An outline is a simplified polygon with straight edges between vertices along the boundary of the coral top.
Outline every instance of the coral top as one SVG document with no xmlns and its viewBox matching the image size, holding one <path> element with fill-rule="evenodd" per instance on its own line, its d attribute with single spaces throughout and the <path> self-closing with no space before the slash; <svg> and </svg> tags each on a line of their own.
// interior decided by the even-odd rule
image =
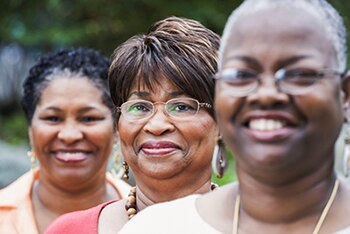
<svg viewBox="0 0 350 234">
<path fill-rule="evenodd" d="M 90 234 L 98 234 L 98 222 L 99 216 L 104 207 L 116 201 L 110 201 L 105 203 L 89 209 L 81 211 L 72 212 L 61 216 L 52 223 L 45 232 L 45 234 L 75 234 L 79 233 Z"/>
<path fill-rule="evenodd" d="M 38 234 L 38 231 L 33 211 L 31 196 L 32 191 L 32 187 L 34 183 L 39 177 L 39 171 L 37 168 L 34 172 L 30 171 L 23 175 L 18 179 L 14 182 L 0 191 L 0 234 Z M 119 179 L 114 179 L 108 172 L 106 178 L 107 182 L 111 184 L 116 190 L 122 198 L 127 197 L 130 189 L 130 185 Z"/>
</svg>

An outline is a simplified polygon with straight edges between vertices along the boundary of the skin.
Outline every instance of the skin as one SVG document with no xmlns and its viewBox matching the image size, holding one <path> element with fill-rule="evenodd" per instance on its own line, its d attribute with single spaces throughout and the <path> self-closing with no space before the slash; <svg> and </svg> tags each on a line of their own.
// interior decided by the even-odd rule
<svg viewBox="0 0 350 234">
<path fill-rule="evenodd" d="M 335 177 L 333 169 L 334 159 L 334 146 L 344 119 L 344 112 L 349 104 L 349 88 L 348 75 L 342 83 L 339 76 L 324 79 L 315 84 L 310 92 L 297 96 L 288 95 L 279 91 L 273 81 L 273 75 L 278 69 L 287 68 L 337 69 L 336 53 L 318 15 L 311 10 L 291 7 L 274 9 L 270 7 L 242 15 L 232 27 L 222 60 L 222 70 L 233 68 L 249 68 L 259 72 L 263 82 L 257 91 L 243 98 L 233 97 L 228 83 L 218 82 L 216 92 L 216 109 L 218 122 L 225 141 L 235 156 L 237 163 L 237 172 L 240 185 L 234 184 L 198 199 L 197 203 L 199 212 L 205 221 L 224 233 L 232 232 L 233 209 L 236 197 L 239 192 L 241 199 L 241 206 L 239 220 L 239 233 L 255 233 L 257 229 L 262 233 L 312 233 L 334 186 Z M 320 233 L 331 233 L 349 225 L 348 217 L 350 208 L 348 185 L 342 182 L 334 203 L 323 225 Z M 260 131 L 249 128 L 248 123 L 255 118 L 263 118 L 287 121 L 287 125 L 282 130 L 270 131 Z M 262 25 L 268 25 L 270 30 L 263 30 Z"/>
<path fill-rule="evenodd" d="M 215 144 L 215 140 L 218 133 L 215 121 L 204 108 L 200 108 L 198 114 L 191 120 L 186 120 L 180 121 L 169 118 L 163 111 L 163 105 L 157 105 L 157 112 L 151 117 L 145 121 L 133 122 L 124 119 L 122 114 L 118 124 L 118 131 L 120 136 L 123 155 L 131 168 L 134 174 L 137 186 L 137 206 L 140 210 L 152 204 L 160 202 L 173 200 L 191 194 L 200 194 L 210 191 L 211 161 L 212 154 Z M 172 83 L 163 77 L 160 81 L 161 86 L 155 85 L 153 92 L 142 86 L 138 91 L 136 84 L 131 90 L 129 100 L 140 99 L 144 99 L 153 102 L 165 102 L 173 98 L 184 97 L 190 97 L 183 93 Z M 99 231 L 102 233 L 114 233 L 122 227 L 128 220 L 124 205 L 126 200 L 108 206 L 102 210 L 99 221 Z M 179 148 L 170 152 L 161 155 L 151 154 L 146 154 L 139 149 L 143 143 L 150 141 L 170 141 L 176 144 Z"/>
<path fill-rule="evenodd" d="M 102 93 L 88 79 L 81 77 L 57 77 L 43 91 L 35 111 L 29 131 L 32 146 L 36 156 L 40 163 L 40 179 L 34 184 L 32 197 L 35 215 L 40 234 L 55 218 L 64 213 L 89 208 L 109 200 L 120 198 L 116 191 L 109 185 L 105 183 L 105 173 L 108 159 L 113 143 L 114 135 L 112 115 L 109 109 L 102 101 Z M 75 88 L 79 86 L 79 96 Z M 64 156 L 71 157 L 64 161 Z"/>
</svg>

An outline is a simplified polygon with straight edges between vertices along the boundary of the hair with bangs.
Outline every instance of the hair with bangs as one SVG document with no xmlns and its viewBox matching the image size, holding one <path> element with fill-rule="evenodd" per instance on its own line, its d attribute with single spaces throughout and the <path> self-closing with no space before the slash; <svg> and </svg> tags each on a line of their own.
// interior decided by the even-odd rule
<svg viewBox="0 0 350 234">
<path fill-rule="evenodd" d="M 112 56 L 112 63 L 109 72 L 109 85 L 112 99 L 115 105 L 118 106 L 127 101 L 132 87 L 136 84 L 138 87 L 144 85 L 151 90 L 156 85 L 161 85 L 159 79 L 162 77 L 169 80 L 183 92 L 191 97 L 196 99 L 200 102 L 207 102 L 213 106 L 214 94 L 215 86 L 213 76 L 217 70 L 217 57 L 220 40 L 219 36 L 198 22 L 194 20 L 172 16 L 157 22 L 150 27 L 147 34 L 134 36 L 116 48 Z M 213 108 L 207 110 L 214 119 L 214 113 Z"/>
</svg>

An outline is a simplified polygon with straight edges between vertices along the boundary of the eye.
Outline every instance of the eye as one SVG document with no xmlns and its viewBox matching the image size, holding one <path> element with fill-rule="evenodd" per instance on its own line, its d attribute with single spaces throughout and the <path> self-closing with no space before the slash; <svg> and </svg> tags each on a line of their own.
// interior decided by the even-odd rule
<svg viewBox="0 0 350 234">
<path fill-rule="evenodd" d="M 151 110 L 151 108 L 148 103 L 138 102 L 137 103 L 131 104 L 131 105 L 127 107 L 126 111 L 129 113 L 136 112 L 146 112 Z"/>
<path fill-rule="evenodd" d="M 198 103 L 190 99 L 188 100 L 183 100 L 179 99 L 181 100 L 172 100 L 172 101 L 168 103 L 166 107 L 168 112 L 174 114 L 174 113 L 178 114 L 183 113 L 193 113 L 197 111 L 198 107 Z"/>
<path fill-rule="evenodd" d="M 304 69 L 294 69 L 292 70 L 286 70 L 281 78 L 282 81 L 283 79 L 283 82 L 290 83 L 300 86 L 309 86 L 311 85 L 321 76 L 317 71 Z"/>
<path fill-rule="evenodd" d="M 40 118 L 43 120 L 47 122 L 53 123 L 57 123 L 61 121 L 61 118 L 57 116 L 51 115 L 53 116 L 47 116 Z"/>
<path fill-rule="evenodd" d="M 100 117 L 90 116 L 84 116 L 79 119 L 81 120 L 79 121 L 88 123 L 98 121 L 104 119 Z"/>
<path fill-rule="evenodd" d="M 243 85 L 247 83 L 255 82 L 257 79 L 257 72 L 247 69 L 227 69 L 222 72 L 220 76 L 220 79 L 222 79 L 226 81 L 231 84 L 236 85 Z"/>
</svg>

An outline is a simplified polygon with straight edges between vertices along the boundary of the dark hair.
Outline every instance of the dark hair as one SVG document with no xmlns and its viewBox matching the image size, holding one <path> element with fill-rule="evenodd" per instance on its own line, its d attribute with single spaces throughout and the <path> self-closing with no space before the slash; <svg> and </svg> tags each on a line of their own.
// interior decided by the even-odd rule
<svg viewBox="0 0 350 234">
<path fill-rule="evenodd" d="M 43 91 L 53 79 L 59 78 L 61 74 L 72 76 L 83 77 L 91 81 L 102 93 L 102 99 L 105 105 L 109 107 L 114 115 L 114 107 L 110 97 L 108 85 L 108 70 L 110 63 L 109 59 L 101 53 L 93 49 L 85 48 L 74 48 L 72 49 L 67 49 L 56 52 L 49 53 L 40 57 L 38 62 L 30 69 L 29 74 L 26 78 L 23 84 L 23 94 L 21 104 L 26 116 L 29 125 L 31 125 L 32 118 Z M 79 93 L 77 89 L 77 96 Z"/>
<path fill-rule="evenodd" d="M 210 103 L 213 106 L 215 84 L 213 77 L 217 69 L 217 57 L 220 40 L 219 36 L 205 27 L 197 21 L 173 16 L 157 22 L 151 26 L 147 34 L 132 37 L 115 49 L 112 58 L 112 63 L 109 72 L 109 83 L 112 100 L 117 107 L 127 101 L 131 88 L 137 82 L 139 86 L 143 82 L 151 91 L 154 84 L 159 84 L 159 77 L 163 77 L 171 81 L 182 91 L 186 94 L 202 102 Z M 214 119 L 214 111 L 212 107 L 208 111 Z"/>
</svg>

